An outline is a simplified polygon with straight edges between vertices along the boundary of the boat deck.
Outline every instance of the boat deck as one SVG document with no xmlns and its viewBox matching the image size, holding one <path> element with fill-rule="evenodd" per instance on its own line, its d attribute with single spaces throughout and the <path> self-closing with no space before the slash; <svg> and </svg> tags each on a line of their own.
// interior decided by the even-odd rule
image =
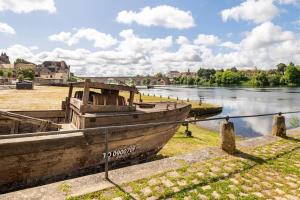
<svg viewBox="0 0 300 200">
<path fill-rule="evenodd" d="M 155 107 L 151 108 L 141 108 L 138 106 L 136 107 L 136 111 L 122 112 L 111 112 L 93 113 L 87 113 L 86 112 L 85 117 L 97 117 L 108 116 L 112 116 L 117 114 L 118 116 L 127 115 L 137 114 L 152 113 L 164 111 L 171 110 L 178 108 L 181 108 L 186 106 L 186 104 L 182 103 L 177 103 L 175 107 L 175 102 L 155 102 Z M 149 103 L 147 102 L 147 104 L 151 104 Z"/>
</svg>

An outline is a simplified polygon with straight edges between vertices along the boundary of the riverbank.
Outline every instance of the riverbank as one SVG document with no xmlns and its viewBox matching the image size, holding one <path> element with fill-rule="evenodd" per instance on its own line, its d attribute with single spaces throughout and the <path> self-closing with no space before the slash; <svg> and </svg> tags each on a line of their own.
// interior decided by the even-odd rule
<svg viewBox="0 0 300 200">
<path fill-rule="evenodd" d="M 49 199 L 95 200 L 99 199 L 104 200 L 121 200 L 138 199 L 143 200 L 170 199 L 182 199 L 186 200 L 201 199 L 272 199 L 276 197 L 279 199 L 299 199 L 300 193 L 300 161 L 300 128 L 288 131 L 289 138 L 281 138 L 273 136 L 264 136 L 259 138 L 238 142 L 238 146 L 239 152 L 232 156 L 225 153 L 218 148 L 207 148 L 184 155 L 127 167 L 110 171 L 109 174 L 110 181 L 104 180 L 104 173 L 95 174 L 28 189 L 0 195 L 0 199 Z"/>
</svg>

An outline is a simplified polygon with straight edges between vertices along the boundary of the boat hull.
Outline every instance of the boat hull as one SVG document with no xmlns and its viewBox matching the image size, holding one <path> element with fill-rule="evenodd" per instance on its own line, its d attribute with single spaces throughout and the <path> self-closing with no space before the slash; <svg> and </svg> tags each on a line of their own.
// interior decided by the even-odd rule
<svg viewBox="0 0 300 200">
<path fill-rule="evenodd" d="M 5 139 L 0 139 L 0 193 L 4 193 L 10 191 L 46 183 L 96 172 L 103 171 L 105 152 L 105 136 L 104 132 L 94 131 L 85 133 L 80 132 L 65 134 L 36 136 L 34 137 L 21 137 Z M 111 130 L 108 133 L 109 163 L 110 167 L 122 166 L 128 164 L 135 164 L 153 157 L 169 140 L 174 135 L 180 124 L 163 124 L 154 126 L 134 128 L 132 127 L 124 127 Z M 185 105 L 173 110 L 167 111 L 156 112 L 151 120 L 149 115 L 141 115 L 140 120 L 135 120 L 135 124 L 146 123 L 174 121 L 184 120 L 190 111 L 190 105 Z M 120 121 L 116 122 L 119 126 Z M 128 122 L 125 124 L 133 124 Z"/>
</svg>

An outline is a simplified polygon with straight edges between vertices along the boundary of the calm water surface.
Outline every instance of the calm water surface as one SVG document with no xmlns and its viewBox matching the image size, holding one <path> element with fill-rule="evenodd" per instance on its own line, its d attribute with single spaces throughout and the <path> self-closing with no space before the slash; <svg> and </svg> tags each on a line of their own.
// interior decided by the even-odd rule
<svg viewBox="0 0 300 200">
<path fill-rule="evenodd" d="M 235 87 L 231 88 L 208 87 L 192 88 L 173 86 L 164 86 L 162 87 L 156 87 L 153 89 L 140 89 L 140 91 L 144 93 L 158 96 L 161 95 L 165 97 L 169 96 L 174 98 L 178 97 L 181 99 L 199 100 L 200 97 L 204 97 L 204 102 L 216 104 L 223 106 L 223 112 L 217 116 L 226 116 L 260 114 L 277 112 L 296 111 L 300 111 L 300 88 L 239 88 Z M 272 116 L 265 117 L 238 119 L 233 119 L 236 133 L 244 136 L 251 137 L 268 134 L 270 133 L 272 124 Z M 219 121 L 212 121 L 210 122 L 202 122 L 201 125 L 211 129 L 216 130 L 219 128 Z M 291 120 L 300 119 L 300 114 L 292 114 L 290 115 L 286 115 L 286 123 L 289 128 L 291 127 Z"/>
</svg>

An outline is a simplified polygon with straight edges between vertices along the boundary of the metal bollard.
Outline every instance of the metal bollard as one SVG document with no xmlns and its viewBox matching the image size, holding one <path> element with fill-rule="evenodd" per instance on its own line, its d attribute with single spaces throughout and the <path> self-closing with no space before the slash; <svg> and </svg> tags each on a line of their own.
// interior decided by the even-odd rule
<svg viewBox="0 0 300 200">
<path fill-rule="evenodd" d="M 225 121 L 221 122 L 220 128 L 220 132 L 221 144 L 220 143 L 221 149 L 230 154 L 234 154 L 236 150 L 235 137 L 234 129 L 234 125 L 233 123 L 229 121 L 229 117 L 227 116 Z"/>
</svg>

